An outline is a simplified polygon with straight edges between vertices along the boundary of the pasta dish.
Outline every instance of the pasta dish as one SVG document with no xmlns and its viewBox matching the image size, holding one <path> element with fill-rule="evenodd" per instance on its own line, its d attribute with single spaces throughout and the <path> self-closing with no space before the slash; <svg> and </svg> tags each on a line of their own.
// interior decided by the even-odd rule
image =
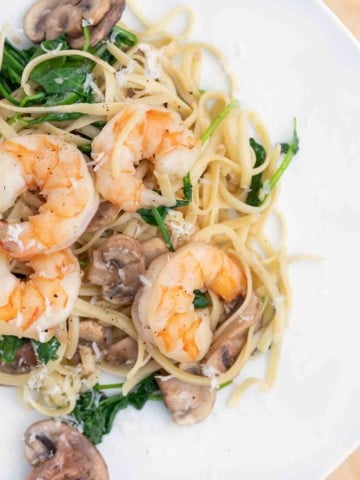
<svg viewBox="0 0 360 480">
<path fill-rule="evenodd" d="M 0 384 L 18 387 L 24 401 L 48 417 L 65 419 L 79 428 L 95 445 L 109 432 L 117 411 L 129 405 L 141 408 L 148 399 L 162 399 L 176 424 L 189 425 L 203 420 L 212 412 L 218 390 L 228 386 L 230 407 L 251 386 L 273 387 L 276 378 L 283 335 L 291 303 L 283 219 L 275 209 L 280 178 L 299 148 L 295 120 L 289 143 L 273 144 L 258 113 L 244 109 L 236 99 L 236 84 L 220 51 L 209 44 L 189 41 L 195 18 L 188 6 L 175 7 L 154 23 L 145 18 L 139 5 L 130 0 L 126 2 L 144 28 L 135 32 L 120 19 L 125 3 L 117 0 L 97 1 L 72 0 L 66 6 L 50 0 L 39 0 L 27 11 L 23 29 L 33 44 L 23 50 L 7 39 L 8 29 L 5 25 L 0 38 L 0 135 L 0 263 L 1 275 L 0 312 Z M 229 90 L 202 89 L 202 71 L 204 51 L 223 66 Z M 35 468 L 28 478 L 55 478 L 43 461 L 34 456 L 33 443 L 40 443 L 38 434 L 30 429 L 25 436 L 27 456 Z M 267 355 L 267 372 L 264 378 L 247 377 L 246 366 L 255 355 Z M 278 245 L 265 234 L 267 222 L 273 214 L 279 217 L 284 236 Z M 188 18 L 185 29 L 179 34 L 170 33 L 168 25 L 181 16 Z M 119 378 L 118 384 L 101 385 L 99 377 L 104 370 Z M 101 463 L 96 478 L 107 478 L 106 466 Z M 60 429 L 73 428 L 62 422 Z"/>
</svg>

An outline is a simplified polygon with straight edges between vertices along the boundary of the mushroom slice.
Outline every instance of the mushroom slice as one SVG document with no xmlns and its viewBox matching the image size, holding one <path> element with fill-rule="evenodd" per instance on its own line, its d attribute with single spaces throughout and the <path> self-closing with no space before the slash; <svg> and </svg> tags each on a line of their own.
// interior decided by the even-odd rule
<svg viewBox="0 0 360 480">
<path fill-rule="evenodd" d="M 97 25 L 109 11 L 111 4 L 111 0 L 81 0 L 78 6 L 81 9 L 83 18 L 89 21 L 91 25 Z"/>
<path fill-rule="evenodd" d="M 125 337 L 113 344 L 108 348 L 108 352 L 105 357 L 105 361 L 112 365 L 117 366 L 131 365 L 135 363 L 138 355 L 138 345 L 136 341 L 130 337 Z"/>
<path fill-rule="evenodd" d="M 32 472 L 27 475 L 26 480 L 62 480 L 66 478 L 68 480 L 108 480 L 109 476 L 107 467 L 99 451 L 92 445 L 88 439 L 75 428 L 65 423 L 52 420 L 45 420 L 33 424 L 25 431 L 25 454 L 28 461 L 33 467 Z"/>
<path fill-rule="evenodd" d="M 95 214 L 87 228 L 87 232 L 91 233 L 105 227 L 110 224 L 115 220 L 119 213 L 120 208 L 107 201 L 102 201 L 99 205 L 98 209 Z"/>
<path fill-rule="evenodd" d="M 226 320 L 228 324 L 214 341 L 205 357 L 204 362 L 206 365 L 215 369 L 221 374 L 230 368 L 240 353 L 246 341 L 248 329 L 254 324 L 257 331 L 261 326 L 262 321 L 261 310 L 261 303 L 257 294 L 253 293 L 245 310 L 239 313 L 239 309 Z"/>
<path fill-rule="evenodd" d="M 15 361 L 11 363 L 0 363 L 0 371 L 6 373 L 14 375 L 19 375 L 27 373 L 35 366 L 38 364 L 38 361 L 34 351 L 31 342 L 26 343 L 17 350 L 15 357 Z"/>
<path fill-rule="evenodd" d="M 33 4 L 27 12 L 24 18 L 24 31 L 28 38 L 35 43 L 39 43 L 45 38 L 46 26 L 46 20 L 49 13 L 59 5 L 59 0 L 39 0 Z M 73 6 L 77 4 L 80 0 L 66 0 L 66 6 Z M 81 20 L 80 22 L 80 28 L 81 26 Z"/>
<path fill-rule="evenodd" d="M 115 24 L 120 18 L 125 7 L 125 0 L 64 0 L 64 2 L 59 2 L 59 0 L 37 0 L 32 6 L 25 15 L 24 22 L 24 30 L 29 39 L 36 43 L 55 38 L 62 33 L 67 33 L 69 37 L 69 42 L 73 48 L 81 48 L 84 44 L 84 39 L 82 27 L 82 19 L 88 20 L 91 41 L 91 45 L 94 45 L 107 36 Z"/>
<path fill-rule="evenodd" d="M 180 425 L 189 425 L 201 422 L 211 413 L 216 399 L 216 390 L 210 387 L 198 386 L 184 382 L 176 378 L 156 376 L 156 380 L 162 395 L 165 404 L 172 416 L 173 421 Z M 197 375 L 201 375 L 201 368 L 199 364 L 180 364 L 180 368 Z"/>
<path fill-rule="evenodd" d="M 64 32 L 66 32 L 70 36 L 77 36 L 81 34 L 82 30 L 81 26 L 82 22 L 82 12 L 78 7 L 67 4 L 57 6 L 45 17 L 45 37 L 48 41 L 56 38 Z"/>
<path fill-rule="evenodd" d="M 154 259 L 167 252 L 168 252 L 168 249 L 164 241 L 158 237 L 154 237 L 146 241 L 141 244 L 145 254 L 146 262 L 146 269 Z"/>
<path fill-rule="evenodd" d="M 115 24 L 120 19 L 125 7 L 125 0 L 111 0 L 110 8 L 106 14 L 103 18 L 98 24 L 93 27 L 90 27 L 90 31 L 91 39 L 90 45 L 92 46 L 104 39 L 110 32 Z M 81 36 L 70 40 L 70 45 L 74 48 L 82 48 L 84 44 L 84 38 L 85 37 Z"/>
<path fill-rule="evenodd" d="M 141 283 L 139 277 L 145 273 L 145 256 L 140 243 L 135 239 L 126 235 L 118 234 L 110 237 L 103 242 L 99 248 L 91 252 L 91 260 L 90 265 L 86 271 L 85 277 L 87 281 L 93 284 L 102 286 L 102 298 L 115 306 L 130 305 Z"/>
<path fill-rule="evenodd" d="M 81 320 L 79 327 L 79 338 L 87 342 L 93 343 L 94 342 L 102 346 L 105 341 L 105 334 L 104 327 L 97 322 L 93 320 Z"/>
</svg>

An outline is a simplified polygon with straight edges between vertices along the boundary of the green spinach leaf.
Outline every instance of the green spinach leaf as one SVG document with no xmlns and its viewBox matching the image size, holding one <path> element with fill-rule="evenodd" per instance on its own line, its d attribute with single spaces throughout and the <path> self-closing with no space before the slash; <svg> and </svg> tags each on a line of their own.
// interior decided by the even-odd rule
<svg viewBox="0 0 360 480">
<path fill-rule="evenodd" d="M 11 335 L 7 335 L 0 337 L 0 361 L 6 363 L 11 363 L 15 361 L 16 354 L 19 349 L 28 341 L 24 338 L 20 338 Z"/>
<path fill-rule="evenodd" d="M 89 439 L 95 445 L 101 442 L 104 435 L 110 432 L 117 412 L 131 405 L 137 409 L 142 409 L 146 402 L 151 399 L 154 393 L 158 393 L 159 390 L 153 375 L 142 381 L 126 396 L 119 394 L 112 396 L 107 396 L 95 386 L 93 390 L 80 395 L 77 401 L 75 408 L 71 414 L 77 422 L 82 425 L 84 433 Z M 108 388 L 104 384 L 103 389 Z"/>
<path fill-rule="evenodd" d="M 153 226 L 157 226 L 160 230 L 167 246 L 170 251 L 175 251 L 171 241 L 170 235 L 164 224 L 164 221 L 168 213 L 169 209 L 186 206 L 192 201 L 192 193 L 193 187 L 191 183 L 190 176 L 189 172 L 183 179 L 183 192 L 185 199 L 177 199 L 176 204 L 170 207 L 160 206 L 161 207 L 143 208 L 136 210 L 141 216 L 145 222 Z"/>
<path fill-rule="evenodd" d="M 115 25 L 112 30 L 111 34 L 110 35 L 110 39 L 114 44 L 120 48 L 121 48 L 125 45 L 130 47 L 136 45 L 138 42 L 137 36 L 132 32 L 124 29 L 116 25 Z"/>
<path fill-rule="evenodd" d="M 250 191 L 245 202 L 249 205 L 254 206 L 259 206 L 261 203 L 259 196 L 261 190 L 263 186 L 262 179 L 262 174 L 260 173 L 253 176 L 251 182 Z M 252 138 L 250 138 L 250 144 L 255 154 L 256 159 L 255 164 L 255 168 L 259 167 L 264 163 L 266 156 L 266 152 L 262 145 L 258 143 Z"/>
<path fill-rule="evenodd" d="M 41 363 L 46 364 L 51 360 L 54 360 L 58 358 L 57 352 L 60 345 L 60 343 L 54 335 L 48 342 L 41 342 L 33 340 L 31 342 L 35 353 L 38 359 Z"/>
<path fill-rule="evenodd" d="M 202 290 L 194 290 L 194 297 L 193 304 L 195 309 L 200 309 L 205 308 L 212 305 L 211 299 L 203 292 L 200 291 Z"/>
<path fill-rule="evenodd" d="M 60 113 L 54 112 L 47 114 L 43 115 L 31 120 L 21 119 L 21 122 L 27 127 L 46 122 L 56 122 L 73 120 L 79 118 L 84 115 L 81 113 L 74 112 L 66 113 Z"/>
</svg>

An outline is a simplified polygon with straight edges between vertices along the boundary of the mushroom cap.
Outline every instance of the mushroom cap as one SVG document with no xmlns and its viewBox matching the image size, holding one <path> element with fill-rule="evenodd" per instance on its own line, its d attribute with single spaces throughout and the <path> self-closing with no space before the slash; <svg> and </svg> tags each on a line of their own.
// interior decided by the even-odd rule
<svg viewBox="0 0 360 480">
<path fill-rule="evenodd" d="M 165 404 L 171 413 L 173 421 L 180 425 L 189 425 L 201 422 L 211 413 L 216 399 L 216 390 L 210 387 L 190 384 L 182 381 L 176 378 L 171 378 L 156 376 L 156 380 L 162 395 Z M 180 364 L 180 367 L 194 374 L 201 375 L 201 368 L 199 364 Z"/>
<path fill-rule="evenodd" d="M 150 264 L 154 259 L 169 251 L 165 243 L 160 237 L 154 237 L 145 241 L 141 244 L 145 254 L 146 262 L 146 268 L 148 268 Z"/>
<path fill-rule="evenodd" d="M 111 4 L 111 0 L 80 0 L 78 6 L 82 12 L 82 17 L 87 20 L 93 25 L 97 25 L 109 11 Z"/>
<path fill-rule="evenodd" d="M 107 201 L 102 201 L 99 205 L 98 209 L 95 214 L 88 226 L 86 231 L 91 233 L 96 231 L 101 228 L 105 227 L 114 221 L 119 213 L 120 208 Z"/>
<path fill-rule="evenodd" d="M 108 351 L 105 357 L 105 361 L 112 365 L 117 366 L 121 366 L 134 364 L 137 358 L 138 354 L 138 344 L 135 340 L 128 336 L 123 338 L 109 346 Z"/>
<path fill-rule="evenodd" d="M 105 328 L 95 320 L 81 320 L 79 324 L 79 338 L 84 341 L 92 343 L 94 342 L 99 345 L 103 346 L 105 342 Z"/>
<path fill-rule="evenodd" d="M 33 467 L 33 471 L 26 476 L 26 480 L 61 480 L 65 479 L 70 480 L 109 480 L 108 470 L 101 454 L 90 441 L 75 428 L 65 423 L 52 420 L 45 420 L 32 424 L 25 432 L 24 438 L 25 442 L 25 454 L 28 461 Z"/>
<path fill-rule="evenodd" d="M 106 37 L 110 32 L 115 24 L 120 19 L 125 8 L 125 0 L 111 0 L 110 8 L 99 23 L 89 28 L 91 41 L 90 42 L 91 47 L 96 44 Z M 84 44 L 84 39 L 83 35 L 78 37 L 70 40 L 70 44 L 72 48 L 82 48 Z"/>
<path fill-rule="evenodd" d="M 77 6 L 64 4 L 56 7 L 50 11 L 44 20 L 45 22 L 45 39 L 50 40 L 55 39 L 65 31 L 66 31 L 69 36 L 76 36 L 81 35 L 82 31 L 81 25 L 82 21 L 82 12 Z"/>
<path fill-rule="evenodd" d="M 45 39 L 46 25 L 46 18 L 51 11 L 59 5 L 59 0 L 37 0 L 29 9 L 26 14 L 24 18 L 24 31 L 28 38 L 35 43 L 39 43 Z M 66 0 L 66 5 L 75 6 L 80 0 Z"/>
<path fill-rule="evenodd" d="M 145 256 L 140 243 L 135 239 L 126 235 L 118 234 L 108 238 L 95 250 L 91 251 L 91 262 L 86 271 L 85 277 L 87 282 L 102 286 L 102 297 L 108 302 L 118 306 L 131 304 L 135 295 L 141 284 L 139 276 L 144 274 L 145 270 Z"/>
<path fill-rule="evenodd" d="M 19 375 L 27 373 L 35 366 L 38 364 L 38 361 L 33 348 L 30 342 L 26 343 L 17 350 L 15 357 L 15 361 L 11 363 L 0 363 L 0 372 L 7 373 L 14 375 Z"/>
<path fill-rule="evenodd" d="M 244 345 L 246 341 L 248 329 L 255 324 L 255 331 L 261 327 L 262 320 L 261 311 L 261 303 L 257 293 L 252 293 L 249 303 L 242 312 L 240 309 L 243 302 L 241 302 L 237 309 L 226 321 L 223 329 L 213 343 L 210 348 L 204 359 L 206 365 L 213 368 L 222 373 L 229 369 L 235 361 Z"/>
<path fill-rule="evenodd" d="M 62 33 L 67 33 L 69 38 L 70 43 L 73 48 L 81 48 L 85 42 L 82 32 L 82 19 L 89 21 L 89 29 L 91 45 L 95 45 L 109 34 L 112 28 L 120 18 L 125 7 L 125 0 L 64 0 L 62 3 L 57 0 L 37 0 L 30 8 L 27 12 L 24 18 L 24 31 L 28 38 L 35 43 L 39 43 L 44 40 L 49 40 L 57 37 Z"/>
</svg>

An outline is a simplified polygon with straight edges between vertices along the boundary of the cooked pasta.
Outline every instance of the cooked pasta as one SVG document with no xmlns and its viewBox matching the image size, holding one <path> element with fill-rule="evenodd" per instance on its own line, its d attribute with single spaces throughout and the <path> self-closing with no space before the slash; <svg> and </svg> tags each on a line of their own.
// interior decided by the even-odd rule
<svg viewBox="0 0 360 480">
<path fill-rule="evenodd" d="M 79 394 L 93 388 L 103 370 L 122 377 L 124 396 L 144 378 L 156 372 L 164 379 L 168 376 L 192 385 L 215 388 L 235 379 L 240 383 L 230 394 L 230 405 L 234 407 L 240 395 L 253 385 L 272 387 L 276 379 L 283 337 L 291 303 L 284 221 L 275 209 L 278 187 L 272 183 L 282 153 L 280 144 L 272 144 L 267 130 L 257 113 L 247 110 L 233 100 L 237 90 L 236 81 L 220 51 L 207 43 L 189 41 L 195 18 L 188 7 L 175 7 L 155 23 L 147 19 L 133 0 L 126 3 L 143 26 L 143 30 L 135 33 L 139 41 L 123 50 L 108 38 L 106 48 L 114 60 L 111 64 L 88 51 L 71 49 L 44 52 L 29 62 L 22 73 L 21 86 L 12 93 L 18 104 L 0 99 L 0 131 L 3 141 L 0 160 L 15 148 L 30 149 L 29 138 L 36 138 L 88 148 L 85 158 L 97 193 L 101 202 L 108 201 L 105 222 L 87 228 L 90 218 L 84 216 L 84 228 L 69 240 L 59 226 L 43 216 L 42 230 L 59 231 L 59 239 L 54 235 L 43 243 L 51 249 L 70 248 L 82 267 L 81 284 L 72 312 L 42 335 L 35 323 L 32 338 L 45 342 L 54 334 L 60 343 L 55 358 L 45 365 L 36 365 L 23 374 L 0 373 L 0 384 L 17 386 L 22 392 L 24 400 L 40 412 L 49 416 L 69 415 L 73 410 Z M 95 100 L 66 105 L 22 105 L 22 99 L 38 94 L 30 75 L 38 65 L 64 57 L 85 58 L 95 63 L 85 81 Z M 159 252 L 138 271 L 130 268 L 136 288 L 128 294 L 131 301 L 123 301 L 124 293 L 113 286 L 105 288 L 107 276 L 115 264 L 106 263 L 102 281 L 92 269 L 108 243 L 119 234 L 129 236 L 134 243 L 121 247 L 134 255 L 133 265 L 141 263 L 136 250 L 163 236 L 170 253 Z M 45 180 L 38 173 L 37 186 L 22 190 L 14 202 L 3 211 L 0 238 L 2 249 L 11 255 L 14 244 L 14 224 L 18 225 L 17 248 L 24 240 L 23 231 L 37 212 L 45 209 L 44 197 L 38 194 L 43 188 L 49 204 L 50 193 Z M 229 90 L 201 89 L 201 72 L 203 51 L 211 54 L 223 68 Z M 217 367 L 218 351 L 228 332 L 234 332 L 239 327 L 237 355 L 222 369 Z M 266 378 L 247 378 L 246 367 L 255 351 L 269 357 Z M 280 243 L 275 246 L 265 232 L 269 216 L 278 216 L 283 233 Z M 110 362 L 112 346 L 122 341 L 136 352 L 122 363 Z M 26 264 L 28 254 L 22 253 L 8 268 L 23 279 L 29 275 Z M 66 121 L 31 122 L 51 113 L 66 114 L 75 112 L 82 115 Z M 167 30 L 170 21 L 184 15 L 188 16 L 186 28 L 178 35 Z M 64 166 L 70 186 L 78 202 L 79 192 L 77 173 Z M 29 241 L 29 253 L 40 254 L 45 250 L 38 247 L 41 235 L 35 232 Z M 28 335 L 15 315 L 14 332 L 19 337 Z M 192 306 L 198 290 L 206 305 L 201 309 Z M 195 373 L 184 364 L 191 362 L 200 364 L 203 374 Z M 163 292 L 164 315 L 153 298 L 159 298 L 161 288 Z M 0 38 L 0 60 L 3 56 L 5 29 Z M 258 161 L 256 147 L 262 146 L 264 153 L 262 161 Z M 249 202 L 250 192 L 258 193 L 258 202 Z M 154 145 L 160 129 L 162 141 Z M 178 289 L 179 301 L 170 296 Z M 121 152 L 121 164 L 113 151 Z M 184 284 L 176 283 L 175 278 L 184 278 Z M 169 155 L 169 144 L 175 153 Z"/>
</svg>

